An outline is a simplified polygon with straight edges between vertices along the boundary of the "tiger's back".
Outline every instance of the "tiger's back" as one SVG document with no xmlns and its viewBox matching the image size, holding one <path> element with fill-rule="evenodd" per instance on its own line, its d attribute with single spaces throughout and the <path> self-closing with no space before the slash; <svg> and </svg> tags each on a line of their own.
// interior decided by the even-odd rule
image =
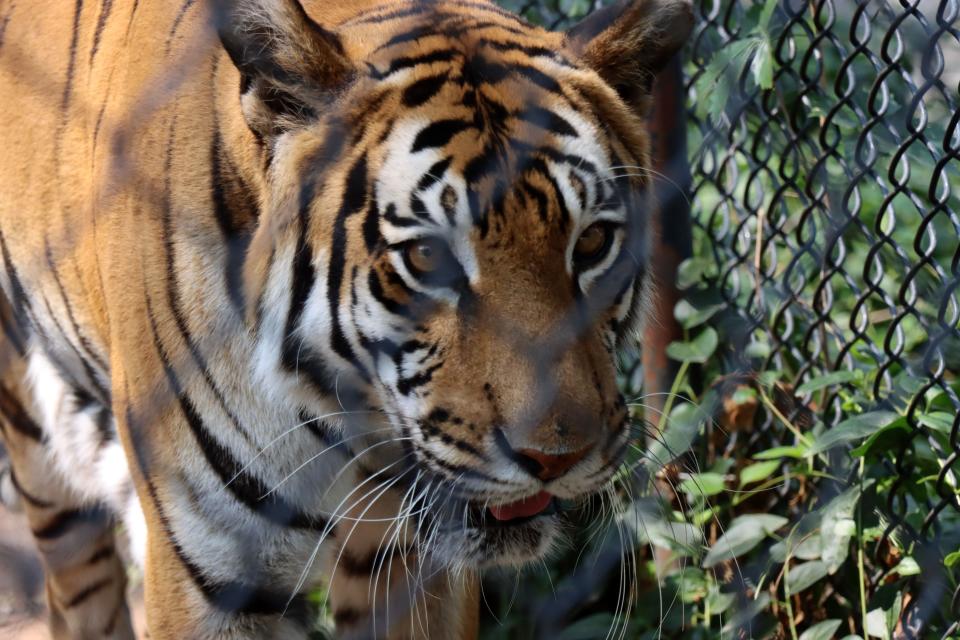
<svg viewBox="0 0 960 640">
<path fill-rule="evenodd" d="M 112 519 L 123 519 L 135 559 L 145 563 L 148 622 L 153 637 L 299 637 L 309 629 L 303 594 L 327 581 L 339 630 L 399 637 L 471 637 L 476 625 L 476 573 L 482 566 L 539 557 L 556 542 L 559 517 L 524 506 L 545 495 L 571 499 L 596 490 L 613 473 L 625 443 L 627 414 L 613 377 L 613 349 L 637 317 L 646 286 L 638 259 L 646 247 L 643 177 L 617 175 L 617 166 L 646 166 L 648 142 L 639 125 L 649 80 L 689 31 L 689 6 L 678 0 L 623 2 L 568 34 L 544 32 L 485 2 L 229 2 L 56 2 L 0 1 L 0 146 L 0 226 L 7 381 L 0 390 L 3 431 L 18 489 L 48 569 L 47 594 L 57 634 L 130 637 L 121 564 L 114 550 Z M 539 347 L 529 354 L 503 331 L 504 322 Z"/>
</svg>

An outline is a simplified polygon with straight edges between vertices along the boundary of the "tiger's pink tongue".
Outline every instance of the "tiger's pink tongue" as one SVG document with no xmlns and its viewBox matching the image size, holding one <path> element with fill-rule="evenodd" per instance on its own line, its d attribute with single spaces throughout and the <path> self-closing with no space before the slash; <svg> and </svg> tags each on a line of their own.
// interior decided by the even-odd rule
<svg viewBox="0 0 960 640">
<path fill-rule="evenodd" d="M 505 521 L 532 516 L 541 512 L 546 509 L 552 499 L 552 495 L 546 491 L 542 491 L 535 495 L 516 502 L 495 506 L 490 506 L 489 510 L 495 519 Z"/>
</svg>

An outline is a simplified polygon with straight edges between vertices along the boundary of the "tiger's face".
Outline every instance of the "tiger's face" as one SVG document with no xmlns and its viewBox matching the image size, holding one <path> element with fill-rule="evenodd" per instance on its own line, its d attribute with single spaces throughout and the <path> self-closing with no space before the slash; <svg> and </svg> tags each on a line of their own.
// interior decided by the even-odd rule
<svg viewBox="0 0 960 640">
<path fill-rule="evenodd" d="M 615 382 L 616 346 L 643 315 L 650 201 L 647 195 L 648 140 L 643 131 L 641 104 L 656 65 L 678 47 L 690 25 L 686 2 L 625 2 L 567 35 L 543 31 L 491 6 L 448 3 L 393 5 L 343 23 L 335 33 L 319 30 L 340 65 L 336 95 L 308 111 L 289 103 L 312 103 L 260 78 L 249 84 L 245 98 L 250 122 L 267 122 L 274 211 L 288 211 L 272 241 L 273 262 L 294 275 L 290 292 L 271 291 L 271 268 L 263 267 L 259 330 L 273 327 L 282 346 L 281 368 L 296 375 L 290 396 L 320 412 L 333 396 L 342 408 L 382 413 L 390 429 L 354 417 L 345 430 L 366 432 L 394 457 L 374 457 L 426 493 L 432 554 L 445 564 L 473 566 L 524 562 L 544 554 L 559 535 L 559 505 L 597 492 L 611 479 L 629 443 L 628 410 Z M 609 55 L 629 56 L 619 63 L 632 65 L 622 74 Z M 316 44 L 298 56 L 318 55 Z"/>
</svg>

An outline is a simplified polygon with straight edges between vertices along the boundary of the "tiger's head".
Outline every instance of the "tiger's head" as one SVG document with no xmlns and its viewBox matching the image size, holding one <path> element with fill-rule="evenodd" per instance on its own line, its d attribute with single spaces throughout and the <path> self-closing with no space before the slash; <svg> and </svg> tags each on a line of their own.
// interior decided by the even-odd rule
<svg viewBox="0 0 960 640">
<path fill-rule="evenodd" d="M 310 15 L 296 0 L 230 2 L 219 35 L 241 74 L 242 112 L 262 147 L 269 194 L 246 268 L 252 321 L 265 346 L 261 367 L 284 380 L 281 396 L 318 414 L 339 407 L 380 412 L 389 421 L 388 431 L 346 421 L 396 450 L 393 464 L 433 494 L 428 516 L 437 530 L 431 547 L 442 562 L 471 566 L 525 562 L 546 552 L 559 533 L 556 499 L 576 499 L 599 491 L 616 471 L 629 441 L 628 410 L 615 381 L 617 345 L 643 317 L 649 237 L 648 140 L 642 120 L 654 75 L 685 41 L 693 20 L 686 0 L 637 0 L 610 5 L 566 33 L 548 32 L 488 3 L 470 1 L 392 2 L 336 23 L 326 21 L 322 7 Z"/>
</svg>

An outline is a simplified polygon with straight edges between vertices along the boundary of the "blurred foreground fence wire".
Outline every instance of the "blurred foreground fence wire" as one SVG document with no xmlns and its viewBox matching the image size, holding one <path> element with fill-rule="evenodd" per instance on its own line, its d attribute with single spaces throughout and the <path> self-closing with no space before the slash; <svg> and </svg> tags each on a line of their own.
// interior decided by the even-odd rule
<svg viewBox="0 0 960 640">
<path fill-rule="evenodd" d="M 744 503 L 751 513 L 781 514 L 801 524 L 811 503 L 808 493 L 838 494 L 849 486 L 873 487 L 870 520 L 877 523 L 865 557 L 843 564 L 843 570 L 860 567 L 859 595 L 850 589 L 859 581 L 831 572 L 815 606 L 797 601 L 814 615 L 837 616 L 840 601 L 862 609 L 890 584 L 898 591 L 891 636 L 960 638 L 960 290 L 960 0 L 696 0 L 697 26 L 683 62 L 687 118 L 657 118 L 657 170 L 669 187 L 661 196 L 660 233 L 674 253 L 654 252 L 670 312 L 677 298 L 671 276 L 714 340 L 709 363 L 703 363 L 705 387 L 757 378 L 784 396 L 774 403 L 759 404 L 744 425 L 707 421 L 694 449 L 699 466 L 713 469 L 717 460 L 743 461 L 776 447 L 803 442 L 807 432 L 819 442 L 860 444 L 855 451 L 821 448 L 828 462 L 820 476 L 836 485 L 812 487 L 790 476 Z M 673 326 L 667 313 L 645 343 L 643 367 L 633 361 L 623 384 L 633 393 L 644 376 L 647 395 L 670 392 L 675 369 L 657 370 L 669 342 L 698 327 L 688 315 Z M 502 0 L 503 5 L 552 28 L 562 28 L 604 2 L 585 0 Z M 749 576 L 735 586 L 759 592 L 768 585 Z M 868 636 L 871 625 L 857 618 L 848 625 Z M 660 89 L 664 94 L 680 89 L 673 74 Z M 743 511 L 723 511 L 724 525 Z M 648 402 L 662 410 L 663 399 Z M 908 553 L 915 567 L 903 565 Z"/>
</svg>

